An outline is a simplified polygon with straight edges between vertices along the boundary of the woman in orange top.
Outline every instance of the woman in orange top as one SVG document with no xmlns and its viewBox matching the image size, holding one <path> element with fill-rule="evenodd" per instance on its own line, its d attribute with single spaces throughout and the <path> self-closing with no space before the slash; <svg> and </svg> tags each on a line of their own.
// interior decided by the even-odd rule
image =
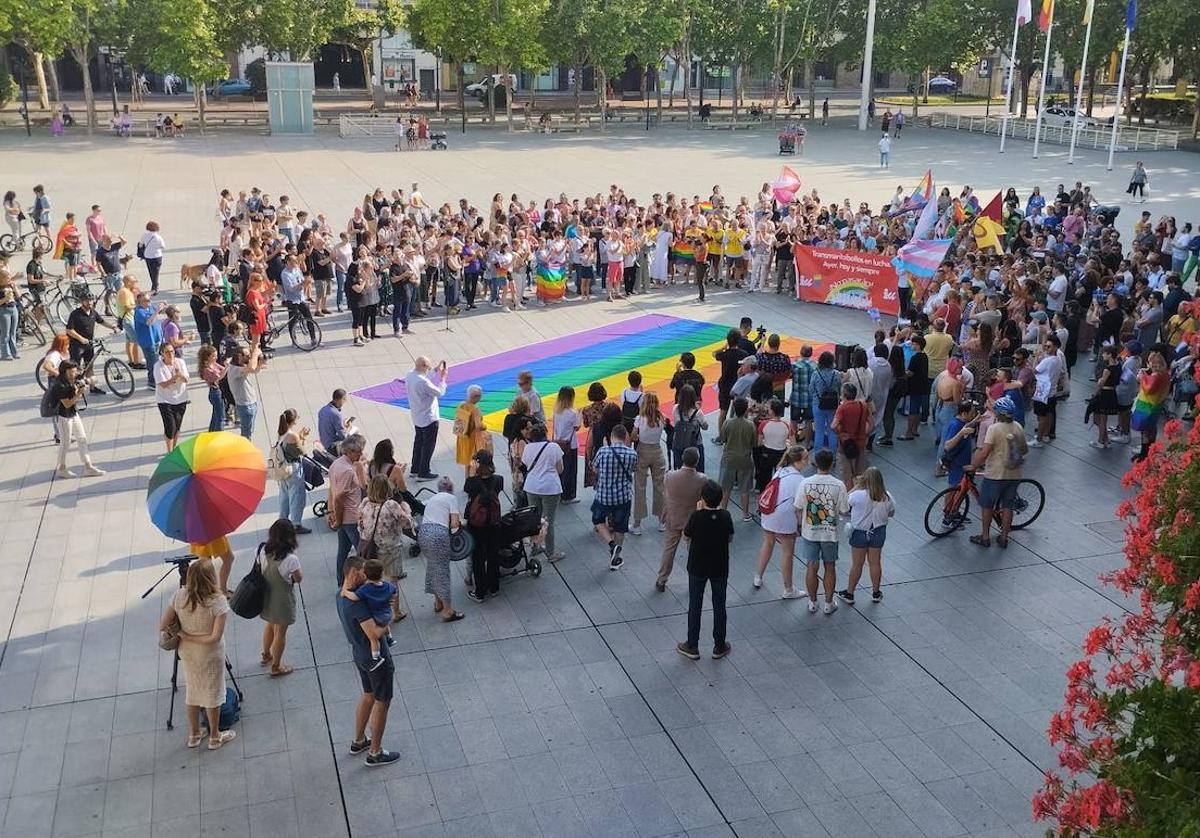
<svg viewBox="0 0 1200 838">
<path fill-rule="evenodd" d="M 256 320 L 248 326 L 252 342 L 258 342 L 267 329 L 267 318 L 268 304 L 266 295 L 264 291 L 265 277 L 259 273 L 254 273 L 250 275 L 249 286 L 245 302 L 254 314 Z"/>
</svg>

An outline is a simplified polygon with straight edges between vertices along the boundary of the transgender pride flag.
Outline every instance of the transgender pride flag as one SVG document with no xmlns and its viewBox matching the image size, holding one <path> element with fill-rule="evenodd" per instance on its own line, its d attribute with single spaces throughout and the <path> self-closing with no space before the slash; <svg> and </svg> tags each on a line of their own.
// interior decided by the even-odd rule
<svg viewBox="0 0 1200 838">
<path fill-rule="evenodd" d="M 953 240 L 949 239 L 932 239 L 912 241 L 902 247 L 892 262 L 898 272 L 904 272 L 920 278 L 929 278 L 934 276 Z"/>
</svg>

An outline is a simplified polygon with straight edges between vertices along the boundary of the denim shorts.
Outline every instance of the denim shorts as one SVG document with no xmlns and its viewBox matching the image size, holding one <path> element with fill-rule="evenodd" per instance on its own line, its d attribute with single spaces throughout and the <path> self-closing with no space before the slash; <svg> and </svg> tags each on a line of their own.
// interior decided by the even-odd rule
<svg viewBox="0 0 1200 838">
<path fill-rule="evenodd" d="M 877 549 L 883 547 L 886 539 L 886 525 L 869 530 L 857 529 L 852 529 L 849 538 L 849 543 L 852 548 L 872 548 Z"/>
<path fill-rule="evenodd" d="M 979 502 L 981 507 L 988 509 L 1005 509 L 1012 508 L 1016 495 L 1016 490 L 1018 481 L 986 478 L 982 478 L 979 487 Z"/>
<path fill-rule="evenodd" d="M 831 542 L 815 541 L 801 538 L 801 558 L 807 563 L 815 563 L 819 562 L 830 563 L 836 562 L 838 557 L 838 544 L 835 540 Z"/>
<path fill-rule="evenodd" d="M 631 501 L 620 504 L 610 505 L 594 500 L 591 506 L 592 521 L 593 525 L 608 524 L 613 532 L 622 533 L 628 532 L 631 512 Z"/>
</svg>

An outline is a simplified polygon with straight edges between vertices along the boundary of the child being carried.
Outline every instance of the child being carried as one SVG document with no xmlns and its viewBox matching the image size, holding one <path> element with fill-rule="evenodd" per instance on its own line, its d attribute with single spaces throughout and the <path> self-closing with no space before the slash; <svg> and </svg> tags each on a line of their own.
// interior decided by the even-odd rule
<svg viewBox="0 0 1200 838">
<path fill-rule="evenodd" d="M 359 626 L 370 642 L 372 661 L 372 671 L 383 663 L 380 644 L 384 638 L 390 648 L 395 642 L 390 629 L 392 618 L 391 600 L 398 595 L 397 586 L 383 577 L 383 563 L 375 558 L 364 562 L 364 571 L 368 580 L 352 591 L 345 585 L 340 594 L 349 601 L 359 601 L 365 603 L 369 609 L 371 618 L 361 622 Z"/>
</svg>

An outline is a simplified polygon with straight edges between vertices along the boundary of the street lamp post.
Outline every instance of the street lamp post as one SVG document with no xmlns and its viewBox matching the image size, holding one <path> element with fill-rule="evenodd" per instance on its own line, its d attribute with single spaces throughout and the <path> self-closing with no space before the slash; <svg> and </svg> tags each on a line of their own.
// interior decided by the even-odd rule
<svg viewBox="0 0 1200 838">
<path fill-rule="evenodd" d="M 27 134 L 27 137 L 31 137 L 31 125 L 29 115 L 29 104 L 27 78 L 25 71 L 25 64 L 18 65 L 18 70 L 22 92 L 22 114 Z"/>
<path fill-rule="evenodd" d="M 864 50 L 863 69 L 860 97 L 860 109 L 858 127 L 860 131 L 865 131 L 867 127 L 869 98 L 872 78 L 873 46 L 876 11 L 876 0 L 869 0 L 868 9 Z"/>
</svg>

